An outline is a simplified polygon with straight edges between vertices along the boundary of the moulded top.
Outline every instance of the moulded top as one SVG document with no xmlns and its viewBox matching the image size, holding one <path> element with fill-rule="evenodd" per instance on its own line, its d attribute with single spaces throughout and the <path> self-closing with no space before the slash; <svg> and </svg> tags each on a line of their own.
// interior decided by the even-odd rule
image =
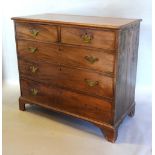
<svg viewBox="0 0 155 155">
<path fill-rule="evenodd" d="M 136 19 L 118 18 L 108 17 L 90 16 L 74 15 L 58 14 L 54 14 L 48 13 L 46 14 L 42 14 L 26 16 L 18 17 L 14 17 L 12 18 L 13 20 L 24 21 L 38 22 L 51 23 L 60 24 L 75 25 L 86 26 L 99 27 L 106 28 L 119 29 L 124 27 L 128 25 L 136 22 L 140 22 L 142 20 L 140 19 Z"/>
</svg>

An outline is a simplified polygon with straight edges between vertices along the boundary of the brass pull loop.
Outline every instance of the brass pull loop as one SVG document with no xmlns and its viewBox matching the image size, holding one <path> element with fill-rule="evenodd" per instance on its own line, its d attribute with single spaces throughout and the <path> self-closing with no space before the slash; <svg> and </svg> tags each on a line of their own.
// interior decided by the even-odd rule
<svg viewBox="0 0 155 155">
<path fill-rule="evenodd" d="M 33 47 L 29 47 L 28 49 L 31 53 L 35 53 L 37 50 L 37 48 Z"/>
<path fill-rule="evenodd" d="M 93 36 L 87 33 L 84 33 L 81 37 L 84 43 L 90 43 L 93 37 L 91 37 Z"/>
<path fill-rule="evenodd" d="M 92 56 L 86 56 L 84 57 L 89 63 L 93 64 L 98 61 L 99 61 L 99 59 Z"/>
<path fill-rule="evenodd" d="M 99 85 L 99 81 L 95 81 L 88 79 L 84 79 L 85 83 L 90 87 L 95 87 L 93 86 Z"/>
<path fill-rule="evenodd" d="M 39 34 L 39 31 L 35 29 L 31 29 L 30 32 L 34 38 L 35 37 Z"/>
<path fill-rule="evenodd" d="M 30 66 L 30 69 L 32 73 L 36 73 L 36 72 L 38 69 L 38 67 L 32 66 Z"/>
<path fill-rule="evenodd" d="M 38 90 L 34 88 L 33 88 L 30 90 L 32 95 L 35 96 L 38 94 Z"/>
</svg>

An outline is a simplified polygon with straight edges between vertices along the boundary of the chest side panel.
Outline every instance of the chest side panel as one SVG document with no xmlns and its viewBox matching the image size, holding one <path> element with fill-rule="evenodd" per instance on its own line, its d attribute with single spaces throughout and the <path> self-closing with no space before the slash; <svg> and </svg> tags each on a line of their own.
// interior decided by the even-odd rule
<svg viewBox="0 0 155 155">
<path fill-rule="evenodd" d="M 139 36 L 139 32 L 140 24 L 139 23 L 132 25 L 129 27 L 119 32 L 119 44 L 117 60 L 116 69 L 117 72 L 116 77 L 115 96 L 115 122 L 117 122 L 121 121 L 123 117 L 127 114 L 128 109 L 134 104 L 135 92 L 136 75 L 137 63 L 138 52 Z"/>
</svg>

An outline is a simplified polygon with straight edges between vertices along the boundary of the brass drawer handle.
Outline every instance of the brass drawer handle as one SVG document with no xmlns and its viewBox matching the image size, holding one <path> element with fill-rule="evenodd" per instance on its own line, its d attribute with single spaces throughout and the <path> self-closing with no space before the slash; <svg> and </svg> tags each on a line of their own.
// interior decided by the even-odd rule
<svg viewBox="0 0 155 155">
<path fill-rule="evenodd" d="M 91 56 L 86 56 L 84 57 L 89 63 L 93 64 L 98 61 L 99 61 L 99 59 L 95 57 Z"/>
<path fill-rule="evenodd" d="M 33 47 L 29 47 L 28 49 L 31 53 L 35 53 L 37 50 L 37 48 Z"/>
<path fill-rule="evenodd" d="M 93 38 L 92 35 L 88 34 L 89 33 L 84 33 L 81 37 L 83 41 L 83 42 L 88 43 L 90 43 Z"/>
<path fill-rule="evenodd" d="M 85 83 L 90 87 L 95 87 L 93 86 L 99 85 L 99 81 L 95 81 L 88 79 L 84 79 Z"/>
<path fill-rule="evenodd" d="M 30 90 L 32 95 L 35 96 L 38 94 L 38 90 L 35 88 L 33 88 Z"/>
<path fill-rule="evenodd" d="M 39 31 L 35 29 L 31 29 L 30 32 L 34 38 L 35 37 L 39 34 Z"/>
<path fill-rule="evenodd" d="M 38 67 L 32 66 L 30 66 L 30 69 L 32 73 L 36 73 L 36 72 L 38 69 Z"/>
</svg>

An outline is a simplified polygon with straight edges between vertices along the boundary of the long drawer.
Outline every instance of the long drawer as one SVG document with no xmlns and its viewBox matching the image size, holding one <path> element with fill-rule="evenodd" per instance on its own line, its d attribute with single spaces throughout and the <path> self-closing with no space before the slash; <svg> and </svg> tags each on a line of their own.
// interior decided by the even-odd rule
<svg viewBox="0 0 155 155">
<path fill-rule="evenodd" d="M 17 21 L 16 26 L 16 37 L 21 39 L 25 39 L 37 41 L 50 42 L 56 42 L 58 41 L 58 37 L 57 28 L 56 26 L 43 24 L 31 23 L 24 23 L 20 22 L 18 23 Z"/>
<path fill-rule="evenodd" d="M 67 66 L 71 66 L 75 67 L 86 68 L 97 71 L 102 72 L 109 73 L 113 73 L 114 71 L 114 63 L 115 57 L 114 53 L 108 53 L 103 50 L 95 50 L 88 48 L 79 48 L 70 46 L 58 45 L 54 45 L 47 43 L 39 43 L 34 41 L 18 40 L 17 39 L 18 51 L 18 55 L 22 58 L 26 58 L 27 60 L 38 61 L 42 60 L 45 61 L 58 64 L 63 64 Z"/>
<path fill-rule="evenodd" d="M 113 78 L 101 75 L 101 74 L 89 71 L 88 70 L 74 69 L 60 65 L 52 65 L 54 64 L 39 62 L 41 63 L 36 62 L 24 61 L 20 59 L 19 62 L 19 67 L 21 75 L 22 75 L 28 78 L 36 81 L 40 81 L 44 83 L 53 84 L 62 87 L 68 88 L 72 90 L 76 90 L 82 92 L 92 95 L 98 96 L 102 97 L 113 98 Z"/>
<path fill-rule="evenodd" d="M 69 91 L 64 90 L 59 88 L 51 87 L 48 86 L 40 83 L 28 80 L 21 79 L 21 87 L 22 97 L 24 97 L 29 100 L 40 103 L 42 106 L 46 105 L 58 110 L 59 111 L 67 112 L 73 115 L 80 116 L 102 122 L 104 121 L 108 123 L 111 123 L 112 118 L 111 113 L 112 106 L 109 102 L 99 99 L 85 95 L 83 95 Z"/>
</svg>

